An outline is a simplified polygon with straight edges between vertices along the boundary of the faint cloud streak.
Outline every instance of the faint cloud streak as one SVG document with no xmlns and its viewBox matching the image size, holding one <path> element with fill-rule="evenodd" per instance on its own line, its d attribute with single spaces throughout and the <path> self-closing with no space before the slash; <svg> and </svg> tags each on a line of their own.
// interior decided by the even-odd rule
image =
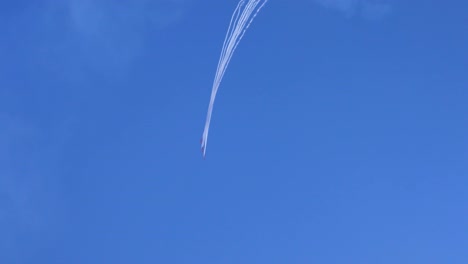
<svg viewBox="0 0 468 264">
<path fill-rule="evenodd" d="M 146 41 L 149 35 L 154 33 L 154 30 L 162 30 L 176 23 L 182 19 L 186 6 L 185 4 L 186 0 L 157 0 L 153 1 L 147 0 L 121 1 L 117 3 L 113 1 L 105 0 L 68 0 L 69 3 L 68 8 L 69 20 L 71 28 L 77 35 L 73 35 L 73 42 L 78 44 L 78 48 L 85 58 L 90 61 L 92 66 L 102 70 L 102 67 L 118 67 L 127 65 L 140 55 L 146 46 Z"/>
<path fill-rule="evenodd" d="M 191 0 L 126 0 L 117 2 L 109 0 L 70 0 L 60 1 L 46 0 L 40 4 L 28 3 L 14 9 L 14 14 L 2 17 L 4 21 L 0 26 L 0 31 L 5 33 L 0 47 L 5 46 L 15 50 L 26 47 L 30 53 L 29 58 L 20 63 L 16 57 L 13 63 L 29 65 L 34 55 L 34 62 L 43 64 L 41 68 L 53 72 L 68 74 L 67 78 L 82 79 L 82 76 L 72 76 L 76 74 L 90 73 L 115 77 L 127 71 L 136 60 L 154 47 L 154 41 L 158 41 L 158 33 L 175 25 L 182 20 Z M 21 32 L 21 36 L 17 37 L 17 32 Z M 18 56 L 22 56 L 23 51 Z"/>
</svg>

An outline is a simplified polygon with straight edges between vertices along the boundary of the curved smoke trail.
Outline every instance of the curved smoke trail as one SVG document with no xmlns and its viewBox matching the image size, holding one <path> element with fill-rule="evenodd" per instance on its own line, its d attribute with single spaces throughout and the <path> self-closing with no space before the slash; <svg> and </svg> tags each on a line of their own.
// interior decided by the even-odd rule
<svg viewBox="0 0 468 264">
<path fill-rule="evenodd" d="M 258 13 L 266 3 L 269 0 L 241 0 L 238 4 L 231 18 L 218 63 L 217 69 L 213 83 L 212 91 L 207 114 L 206 121 L 201 141 L 201 146 L 203 157 L 205 157 L 207 145 L 209 128 L 216 94 L 223 77 L 234 52 L 247 30 Z"/>
</svg>

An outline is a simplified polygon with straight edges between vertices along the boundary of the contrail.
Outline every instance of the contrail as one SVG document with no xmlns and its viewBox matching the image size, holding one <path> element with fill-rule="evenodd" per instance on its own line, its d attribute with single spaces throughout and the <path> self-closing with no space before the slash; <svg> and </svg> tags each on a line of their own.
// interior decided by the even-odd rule
<svg viewBox="0 0 468 264">
<path fill-rule="evenodd" d="M 205 159 L 210 123 L 216 94 L 223 77 L 234 52 L 252 22 L 262 8 L 268 0 L 241 0 L 238 4 L 231 18 L 226 36 L 222 48 L 221 54 L 218 63 L 211 94 L 206 121 L 201 141 L 201 149 Z"/>
</svg>

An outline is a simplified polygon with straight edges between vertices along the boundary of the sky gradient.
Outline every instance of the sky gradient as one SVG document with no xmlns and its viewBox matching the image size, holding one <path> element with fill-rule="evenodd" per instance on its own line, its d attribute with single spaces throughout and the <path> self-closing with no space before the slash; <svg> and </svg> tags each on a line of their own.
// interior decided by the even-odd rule
<svg viewBox="0 0 468 264">
<path fill-rule="evenodd" d="M 247 32 L 232 59 L 219 90 L 213 114 L 206 160 L 202 159 L 199 144 L 216 67 L 227 27 L 237 1 L 155 0 L 112 1 L 108 0 L 20 1 L 1 2 L 0 19 L 0 263 L 81 263 L 357 263 L 464 264 L 468 262 L 468 75 L 468 1 L 339 0 L 269 0 Z"/>
</svg>

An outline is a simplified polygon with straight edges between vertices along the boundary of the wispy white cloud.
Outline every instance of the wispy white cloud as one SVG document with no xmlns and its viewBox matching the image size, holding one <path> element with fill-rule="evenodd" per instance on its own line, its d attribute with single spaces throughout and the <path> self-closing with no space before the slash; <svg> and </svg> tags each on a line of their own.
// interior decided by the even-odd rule
<svg viewBox="0 0 468 264">
<path fill-rule="evenodd" d="M 121 1 L 117 2 L 108 0 L 67 0 L 65 6 L 69 15 L 71 26 L 78 32 L 91 38 L 114 37 L 118 35 L 122 38 L 129 34 L 136 34 L 157 29 L 161 30 L 181 20 L 186 9 L 188 0 L 145 0 Z M 51 5 L 56 6 L 55 1 Z"/>
<path fill-rule="evenodd" d="M 136 58 L 141 55 L 148 46 L 147 40 L 156 35 L 158 30 L 166 29 L 181 20 L 186 9 L 186 0 L 144 0 L 122 1 L 118 2 L 107 0 L 68 0 L 68 9 L 70 28 L 74 34 L 69 36 L 69 40 L 77 49 L 87 61 L 90 68 L 102 72 L 117 70 L 124 73 L 126 67 Z"/>
<path fill-rule="evenodd" d="M 118 2 L 106 0 L 68 0 L 69 4 L 67 7 L 69 15 L 71 29 L 80 37 L 75 40 L 80 42 L 82 48 L 82 52 L 86 53 L 93 52 L 92 58 L 96 55 L 93 51 L 99 50 L 99 54 L 112 64 L 119 63 L 127 63 L 137 56 L 144 46 L 145 36 L 157 30 L 161 30 L 170 26 L 182 19 L 185 9 L 186 0 L 157 0 L 153 1 L 147 0 L 122 1 Z"/>
<path fill-rule="evenodd" d="M 391 9 L 391 5 L 388 1 L 382 0 L 312 0 L 315 2 L 328 8 L 334 9 L 339 11 L 343 13 L 348 16 L 360 15 L 366 18 L 371 19 L 379 19 L 384 17 L 390 13 Z"/>
<path fill-rule="evenodd" d="M 3 16 L 1 20 L 7 20 L 0 24 L 0 32 L 5 32 L 1 45 L 6 45 L 18 49 L 22 47 L 34 57 L 34 62 L 43 63 L 43 67 L 62 74 L 67 74 L 86 71 L 101 74 L 110 74 L 115 77 L 126 71 L 132 63 L 150 49 L 161 30 L 167 30 L 182 20 L 191 0 L 128 0 L 115 2 L 110 0 L 66 0 L 62 1 L 49 0 L 36 4 L 30 3 L 14 10 L 15 14 Z M 28 58 L 23 64 L 28 64 L 32 58 Z M 0 64 L 9 62 L 4 60 Z M 17 41 L 18 43 L 7 43 Z"/>
</svg>

